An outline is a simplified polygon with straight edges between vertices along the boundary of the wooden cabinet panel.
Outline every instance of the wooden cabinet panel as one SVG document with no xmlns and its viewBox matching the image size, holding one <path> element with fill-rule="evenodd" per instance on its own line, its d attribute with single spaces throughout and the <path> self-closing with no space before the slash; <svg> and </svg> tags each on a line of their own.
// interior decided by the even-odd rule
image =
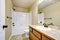
<svg viewBox="0 0 60 40">
<path fill-rule="evenodd" d="M 36 37 L 35 36 L 31 31 L 30 34 L 30 40 L 40 40 Z"/>
<path fill-rule="evenodd" d="M 41 39 L 41 34 L 34 30 L 33 29 L 33 33 L 40 39 Z"/>
<path fill-rule="evenodd" d="M 56 40 L 46 35 L 42 35 L 42 40 Z"/>
<path fill-rule="evenodd" d="M 31 27 L 29 29 L 29 36 L 30 40 L 55 40 L 55 39 L 43 33 L 38 31 L 35 29 Z"/>
<path fill-rule="evenodd" d="M 28 30 L 32 32 L 32 28 L 28 28 L 30 29 Z"/>
<path fill-rule="evenodd" d="M 42 40 L 49 40 L 47 37 L 43 36 L 42 35 Z"/>
</svg>

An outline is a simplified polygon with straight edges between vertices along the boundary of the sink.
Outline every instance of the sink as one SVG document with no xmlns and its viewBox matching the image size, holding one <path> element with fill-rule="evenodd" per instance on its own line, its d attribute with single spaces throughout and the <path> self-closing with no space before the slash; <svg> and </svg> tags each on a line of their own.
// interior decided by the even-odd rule
<svg viewBox="0 0 60 40">
<path fill-rule="evenodd" d="M 46 31 L 51 31 L 51 28 L 48 28 L 40 26 L 38 27 L 36 27 L 36 29 Z"/>
</svg>

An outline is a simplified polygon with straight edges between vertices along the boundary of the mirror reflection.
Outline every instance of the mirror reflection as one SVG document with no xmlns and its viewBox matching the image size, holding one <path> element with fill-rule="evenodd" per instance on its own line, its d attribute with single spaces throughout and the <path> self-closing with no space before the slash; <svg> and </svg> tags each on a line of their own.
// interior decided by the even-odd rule
<svg viewBox="0 0 60 40">
<path fill-rule="evenodd" d="M 47 27 L 54 26 L 53 28 L 55 28 L 55 25 L 57 29 L 58 28 L 60 27 L 60 0 L 42 0 L 44 1 L 40 3 L 38 7 L 38 23 L 42 23 L 43 25 Z"/>
</svg>

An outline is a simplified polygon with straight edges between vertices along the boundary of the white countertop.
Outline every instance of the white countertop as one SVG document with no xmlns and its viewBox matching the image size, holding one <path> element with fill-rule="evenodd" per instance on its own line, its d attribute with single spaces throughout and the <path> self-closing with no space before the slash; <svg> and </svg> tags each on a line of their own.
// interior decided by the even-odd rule
<svg viewBox="0 0 60 40">
<path fill-rule="evenodd" d="M 56 40 L 60 40 L 60 30 L 49 28 L 47 28 L 43 26 L 40 26 L 36 25 L 38 26 L 34 25 L 34 27 L 31 25 L 32 27 L 38 30 L 39 31 L 40 31 L 45 34 L 55 39 Z"/>
</svg>

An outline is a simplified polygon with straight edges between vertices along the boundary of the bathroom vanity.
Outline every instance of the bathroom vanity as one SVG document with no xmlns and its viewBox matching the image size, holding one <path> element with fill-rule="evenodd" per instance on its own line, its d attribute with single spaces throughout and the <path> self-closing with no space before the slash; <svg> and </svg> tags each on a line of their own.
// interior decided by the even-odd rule
<svg viewBox="0 0 60 40">
<path fill-rule="evenodd" d="M 34 25 L 30 25 L 29 28 L 29 39 L 32 40 L 60 40 L 60 30 L 53 29 L 51 28 L 47 28 L 43 26 Z"/>
</svg>

